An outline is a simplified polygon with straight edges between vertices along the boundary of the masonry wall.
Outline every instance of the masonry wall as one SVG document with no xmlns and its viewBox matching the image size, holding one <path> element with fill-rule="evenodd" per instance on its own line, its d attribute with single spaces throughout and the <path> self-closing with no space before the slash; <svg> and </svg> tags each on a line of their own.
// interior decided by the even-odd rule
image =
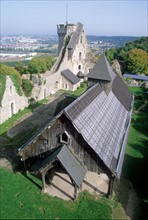
<svg viewBox="0 0 148 220">
<path fill-rule="evenodd" d="M 91 63 L 92 54 L 87 42 L 86 36 L 84 31 L 82 30 L 81 34 L 79 35 L 77 39 L 77 43 L 75 46 L 74 51 L 71 58 L 68 58 L 68 50 L 67 45 L 63 45 L 62 49 L 56 62 L 51 71 L 46 71 L 46 73 L 38 75 L 34 74 L 32 81 L 33 81 L 34 86 L 31 97 L 28 98 L 32 98 L 36 101 L 42 100 L 43 99 L 55 93 L 59 90 L 61 89 L 65 89 L 66 78 L 62 77 L 61 72 L 66 69 L 70 69 L 76 76 L 79 71 L 81 71 L 85 74 L 87 74 L 88 73 L 90 68 L 92 68 L 92 61 Z M 26 97 L 24 96 L 20 96 L 18 95 L 12 82 L 9 77 L 8 77 L 6 81 L 6 88 L 4 96 L 2 102 L 2 107 L 0 110 L 0 123 L 2 123 L 9 118 L 14 114 L 23 109 L 27 106 L 28 106 L 28 102 Z M 69 90 L 73 90 L 72 91 L 76 90 L 80 83 L 79 83 L 75 85 L 69 84 L 71 83 L 67 81 Z M 12 87 L 12 94 L 10 94 L 10 87 Z M 28 76 L 24 76 L 24 78 L 30 78 L 29 74 Z M 36 78 L 39 77 L 38 79 Z"/>
<path fill-rule="evenodd" d="M 2 107 L 0 107 L 0 124 L 1 124 L 9 118 L 13 116 L 12 115 L 17 113 L 19 110 L 23 110 L 27 105 L 28 107 L 28 99 L 24 96 L 19 96 L 17 92 L 16 91 L 15 86 L 14 86 L 12 81 L 9 76 L 7 76 L 6 81 L 6 87 L 2 102 Z"/>
</svg>

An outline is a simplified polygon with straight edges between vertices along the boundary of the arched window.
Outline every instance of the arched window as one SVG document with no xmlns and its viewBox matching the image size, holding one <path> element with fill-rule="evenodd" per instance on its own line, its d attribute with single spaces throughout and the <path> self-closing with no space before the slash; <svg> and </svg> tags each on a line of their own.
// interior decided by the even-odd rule
<svg viewBox="0 0 148 220">
<path fill-rule="evenodd" d="M 82 54 L 83 53 L 79 52 L 79 60 L 83 59 L 82 58 Z"/>
<path fill-rule="evenodd" d="M 78 68 L 78 70 L 81 70 L 81 65 L 79 65 Z"/>
<path fill-rule="evenodd" d="M 80 43 L 82 43 L 83 37 L 81 35 L 80 39 Z"/>
<path fill-rule="evenodd" d="M 65 89 L 68 89 L 68 85 L 69 84 L 65 83 Z"/>
</svg>

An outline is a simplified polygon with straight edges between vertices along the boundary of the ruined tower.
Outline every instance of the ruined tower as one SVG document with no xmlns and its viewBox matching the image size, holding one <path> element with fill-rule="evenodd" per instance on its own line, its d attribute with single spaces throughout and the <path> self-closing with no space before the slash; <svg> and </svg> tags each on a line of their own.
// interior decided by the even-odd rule
<svg viewBox="0 0 148 220">
<path fill-rule="evenodd" d="M 58 56 L 64 43 L 64 40 L 66 35 L 70 35 L 75 31 L 76 27 L 76 25 L 74 24 L 70 24 L 66 23 L 66 25 L 62 24 L 57 25 L 57 33 L 59 38 L 58 45 Z"/>
</svg>

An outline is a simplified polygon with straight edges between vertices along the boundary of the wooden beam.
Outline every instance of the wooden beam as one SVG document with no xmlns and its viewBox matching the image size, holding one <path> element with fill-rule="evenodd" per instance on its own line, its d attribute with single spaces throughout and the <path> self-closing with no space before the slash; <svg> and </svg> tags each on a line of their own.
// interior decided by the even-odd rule
<svg viewBox="0 0 148 220">
<path fill-rule="evenodd" d="M 114 183 L 115 177 L 113 174 L 109 181 L 108 193 L 107 194 L 108 198 L 111 198 L 113 195 Z"/>
<path fill-rule="evenodd" d="M 74 200 L 76 200 L 78 196 L 78 189 L 75 183 L 74 186 Z"/>
<path fill-rule="evenodd" d="M 45 178 L 45 174 L 42 174 L 42 192 L 45 193 L 46 191 L 46 185 Z"/>
</svg>

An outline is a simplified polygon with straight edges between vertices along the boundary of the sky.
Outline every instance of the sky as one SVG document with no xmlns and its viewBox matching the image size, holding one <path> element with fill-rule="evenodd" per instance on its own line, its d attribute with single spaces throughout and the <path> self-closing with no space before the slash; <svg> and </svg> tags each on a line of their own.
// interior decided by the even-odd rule
<svg viewBox="0 0 148 220">
<path fill-rule="evenodd" d="M 1 35 L 10 34 L 8 35 L 17 34 L 49 34 L 47 35 L 57 34 L 57 24 L 66 24 L 66 16 L 69 23 L 74 23 L 81 22 L 84 26 L 87 35 L 108 36 L 148 36 L 148 0 L 103 0 L 79 1 L 81 0 L 73 1 L 65 1 L 35 0 L 1 0 L 1 8 L 0 6 L 1 13 L 1 17 L 0 21 L 1 25 Z M 68 9 L 67 12 L 67 17 L 66 14 L 66 4 Z"/>
</svg>

